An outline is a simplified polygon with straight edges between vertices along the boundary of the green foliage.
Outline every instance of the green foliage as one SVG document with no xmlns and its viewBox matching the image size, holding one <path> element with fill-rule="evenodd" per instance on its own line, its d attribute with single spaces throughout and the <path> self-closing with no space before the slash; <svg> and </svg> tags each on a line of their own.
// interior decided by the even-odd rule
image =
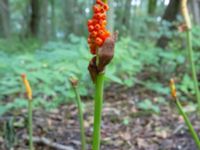
<svg viewBox="0 0 200 150">
<path fill-rule="evenodd" d="M 186 94 L 190 93 L 194 94 L 195 93 L 193 83 L 191 77 L 186 74 L 183 76 L 183 77 L 182 81 L 179 86 L 180 90 L 184 93 Z"/>
<path fill-rule="evenodd" d="M 80 81 L 84 80 L 89 79 L 89 75 L 81 73 L 86 72 L 89 59 L 89 53 L 87 53 L 85 40 L 81 39 L 77 39 L 76 37 L 71 37 L 71 46 L 63 43 L 50 42 L 46 45 L 40 49 L 38 49 L 33 53 L 27 53 L 20 55 L 9 55 L 2 52 L 1 57 L 5 59 L 1 60 L 0 71 L 1 69 L 0 75 L 1 73 L 0 90 L 1 96 L 9 95 L 11 96 L 19 93 L 23 90 L 21 84 L 20 73 L 27 73 L 29 79 L 33 88 L 33 93 L 39 97 L 44 97 L 44 99 L 58 99 L 58 97 L 62 97 L 63 100 L 65 96 L 69 98 L 74 95 L 70 89 L 70 85 L 68 81 L 68 77 L 75 74 L 79 77 Z M 86 90 L 82 88 L 80 91 L 82 95 L 86 95 Z"/>
<path fill-rule="evenodd" d="M 130 121 L 130 118 L 126 117 L 127 118 L 124 118 L 122 123 L 124 124 L 122 125 L 127 125 L 125 126 L 129 125 Z"/>
<path fill-rule="evenodd" d="M 8 149 L 12 149 L 14 145 L 15 141 L 15 137 L 14 124 L 14 118 L 12 117 L 4 123 L 4 136 L 7 150 Z"/>
<path fill-rule="evenodd" d="M 200 31 L 200 26 L 194 26 L 192 30 L 193 37 L 192 41 L 193 45 L 193 47 L 195 50 L 200 48 L 200 41 L 199 43 L 200 35 L 198 34 Z"/>
<path fill-rule="evenodd" d="M 70 100 L 74 99 L 74 95 L 68 80 L 69 77 L 74 76 L 78 77 L 80 93 L 82 96 L 87 95 L 93 85 L 90 78 L 87 68 L 89 61 L 92 56 L 89 53 L 86 39 L 70 34 L 67 42 L 55 41 L 49 42 L 41 46 L 41 43 L 33 39 L 22 41 L 18 39 L 11 39 L 8 41 L 0 40 L 0 97 L 3 101 L 8 99 L 6 106 L 1 110 L 1 114 L 10 109 L 22 108 L 26 106 L 26 101 L 22 100 L 24 88 L 22 85 L 20 75 L 22 73 L 26 73 L 33 89 L 34 103 L 35 108 L 39 106 L 48 109 L 56 107 Z M 153 43 L 146 41 L 145 43 L 132 40 L 133 39 L 126 37 L 128 38 L 122 38 L 116 43 L 115 56 L 112 62 L 107 68 L 106 75 L 107 87 L 111 81 L 130 87 L 139 84 L 152 91 L 159 94 L 165 95 L 169 95 L 168 81 L 176 72 L 176 76 L 181 78 L 180 91 L 185 94 L 193 90 L 191 87 L 190 77 L 183 73 L 187 70 L 185 69 L 186 57 L 185 50 L 182 50 L 182 45 L 176 44 L 173 40 L 167 50 L 156 48 Z M 199 63 L 200 52 L 196 51 L 195 50 L 196 62 Z M 177 72 L 178 68 L 182 68 L 182 72 Z M 5 102 L 1 101 L 0 104 L 4 106 Z M 144 75 L 148 73 L 148 77 Z"/>
<path fill-rule="evenodd" d="M 19 38 L 13 38 L 9 39 L 0 39 L 0 52 L 5 51 L 6 51 L 6 53 L 6 54 L 5 53 L 0 53 L 2 55 L 9 57 L 9 55 L 5 55 L 7 54 L 7 53 L 11 54 L 15 53 L 13 54 L 17 54 L 28 53 L 33 52 L 41 46 L 41 44 L 38 40 L 30 38 L 30 39 L 23 40 Z M 2 61 L 2 62 L 6 60 L 6 58 L 4 59 L 4 57 L 0 57 L 4 60 L 0 60 Z"/>
<path fill-rule="evenodd" d="M 152 111 L 156 113 L 160 113 L 160 109 L 158 104 L 154 104 L 151 100 L 147 99 L 145 99 L 145 100 L 140 102 L 137 104 L 138 108 L 142 109 L 140 110 L 148 111 Z"/>
</svg>

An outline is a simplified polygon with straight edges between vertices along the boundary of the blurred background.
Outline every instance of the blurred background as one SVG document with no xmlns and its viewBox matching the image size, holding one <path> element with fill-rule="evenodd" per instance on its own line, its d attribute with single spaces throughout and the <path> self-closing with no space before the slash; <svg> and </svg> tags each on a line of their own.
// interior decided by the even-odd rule
<svg viewBox="0 0 200 150">
<path fill-rule="evenodd" d="M 194 112 L 196 107 L 196 103 L 187 56 L 186 33 L 181 30 L 183 19 L 180 13 L 180 0 L 108 0 L 110 8 L 108 15 L 108 28 L 111 32 L 118 31 L 119 35 L 115 50 L 115 56 L 111 63 L 107 68 L 106 73 L 105 104 L 104 110 L 103 139 L 104 140 L 102 149 L 139 150 L 155 150 L 159 149 L 172 150 L 195 150 L 194 144 L 183 125 L 183 122 L 170 102 L 169 79 L 173 76 L 177 82 L 178 94 L 187 112 Z M 79 78 L 79 90 L 84 103 L 87 133 L 90 137 L 92 122 L 92 102 L 94 91 L 94 86 L 90 78 L 87 68 L 89 61 L 92 57 L 87 44 L 87 20 L 92 17 L 92 6 L 95 0 L 0 0 L 0 123 L 7 116 L 19 116 L 23 116 L 27 105 L 26 99 L 24 95 L 25 91 L 19 74 L 26 73 L 31 84 L 34 98 L 33 102 L 35 110 L 43 109 L 40 111 L 35 111 L 34 116 L 35 122 L 41 125 L 36 129 L 46 127 L 50 124 L 55 126 L 55 133 L 50 132 L 48 137 L 66 139 L 63 133 L 70 139 L 77 139 L 79 133 L 74 128 L 78 129 L 76 108 L 73 103 L 75 96 L 68 79 L 72 76 Z M 193 39 L 192 38 L 196 66 L 199 80 L 200 78 L 200 0 L 189 0 L 188 4 L 193 25 L 192 31 Z M 65 123 L 61 117 L 59 124 L 55 121 L 55 117 L 61 116 L 68 119 Z M 2 139 L 3 135 L 3 129 L 0 133 L 0 143 L 7 143 Z M 44 115 L 43 110 L 53 110 L 52 113 Z M 17 128 L 21 130 L 26 125 L 15 124 Z M 43 118 L 48 125 L 44 125 L 38 120 Z M 67 124 L 70 131 L 74 131 L 74 135 L 66 129 Z M 54 120 L 47 120 L 49 114 Z M 199 128 L 199 123 L 196 119 L 195 125 Z M 59 126 L 62 132 L 57 132 Z M 81 146 L 76 143 L 76 149 Z M 67 145 L 70 141 L 64 140 Z M 43 130 L 42 135 L 47 132 Z M 146 137 L 151 137 L 147 141 Z M 40 134 L 40 132 L 34 134 Z"/>
<path fill-rule="evenodd" d="M 91 7 L 94 1 L 90 0 L 66 0 L 62 1 L 50 0 L 0 0 L 0 100 L 0 114 L 1 114 L 12 108 L 24 107 L 27 101 L 23 101 L 23 88 L 20 77 L 20 73 L 26 73 L 33 87 L 34 101 L 35 105 L 42 106 L 46 108 L 54 108 L 67 101 L 73 100 L 74 94 L 71 90 L 70 84 L 68 80 L 69 76 L 75 76 L 81 81 L 79 86 L 81 95 L 91 97 L 93 84 L 90 79 L 87 69 L 88 63 L 91 57 L 88 49 L 87 40 L 87 20 L 92 17 Z M 185 33 L 178 30 L 182 22 L 182 18 L 180 14 L 180 0 L 148 0 L 144 1 L 140 0 L 109 0 L 110 10 L 108 13 L 108 27 L 111 32 L 115 31 L 119 31 L 119 38 L 116 44 L 115 57 L 107 69 L 106 78 L 108 87 L 114 84 L 121 85 L 127 87 L 138 87 L 156 93 L 161 97 L 165 97 L 169 95 L 168 82 L 169 78 L 176 76 L 179 83 L 178 86 L 183 100 L 189 98 L 194 100 L 194 92 L 191 80 L 190 74 L 188 74 L 187 55 L 186 50 Z M 189 0 L 189 5 L 193 26 L 193 41 L 195 53 L 195 63 L 199 74 L 200 40 L 200 0 Z M 153 98 L 149 95 L 148 100 Z M 51 103 L 46 103 L 46 101 L 51 101 Z"/>
</svg>

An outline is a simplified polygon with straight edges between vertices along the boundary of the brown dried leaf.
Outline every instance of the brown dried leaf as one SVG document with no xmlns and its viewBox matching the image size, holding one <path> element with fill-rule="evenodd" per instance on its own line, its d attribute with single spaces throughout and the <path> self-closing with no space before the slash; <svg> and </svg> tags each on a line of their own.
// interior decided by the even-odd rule
<svg viewBox="0 0 200 150">
<path fill-rule="evenodd" d="M 92 80 L 95 84 L 97 73 L 98 75 L 98 72 L 96 64 L 96 56 L 92 58 L 89 64 L 88 69 Z"/>
<path fill-rule="evenodd" d="M 131 139 L 131 135 L 130 132 L 120 132 L 119 134 L 122 139 L 126 141 L 130 140 Z"/>
<path fill-rule="evenodd" d="M 184 23 L 180 24 L 178 27 L 178 31 L 181 32 L 185 32 L 187 29 L 187 25 Z"/>
<path fill-rule="evenodd" d="M 103 45 L 103 46 L 98 49 L 98 65 L 97 67 L 96 61 L 97 57 L 96 56 L 92 58 L 89 64 L 88 69 L 93 82 L 97 81 L 96 80 L 96 75 L 102 72 L 103 72 L 107 64 L 108 65 L 112 59 L 114 55 L 114 50 L 115 42 L 117 38 L 118 33 L 117 32 L 111 36 L 107 38 Z"/>
</svg>

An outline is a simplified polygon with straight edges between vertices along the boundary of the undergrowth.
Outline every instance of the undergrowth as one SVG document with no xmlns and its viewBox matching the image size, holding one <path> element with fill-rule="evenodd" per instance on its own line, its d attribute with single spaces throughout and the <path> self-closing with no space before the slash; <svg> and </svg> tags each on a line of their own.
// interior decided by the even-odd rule
<svg viewBox="0 0 200 150">
<path fill-rule="evenodd" d="M 19 39 L 11 40 L 12 45 L 8 42 L 0 40 L 0 106 L 0 115 L 1 114 L 12 108 L 20 108 L 26 106 L 26 102 L 23 98 L 21 91 L 23 87 L 21 84 L 20 74 L 26 72 L 34 90 L 34 105 L 35 107 L 39 106 L 48 109 L 54 108 L 65 102 L 68 102 L 74 99 L 74 95 L 69 82 L 68 78 L 72 76 L 79 78 L 80 83 L 79 87 L 80 95 L 85 96 L 91 91 L 92 83 L 89 78 L 87 68 L 90 56 L 85 38 L 70 35 L 68 42 L 56 41 L 52 41 L 42 45 L 42 44 L 32 39 L 21 43 Z M 184 73 L 186 68 L 186 61 L 187 61 L 184 49 L 184 45 L 179 44 L 178 40 L 173 43 L 165 50 L 155 47 L 151 40 L 147 42 L 138 42 L 134 41 L 130 38 L 121 38 L 116 44 L 115 57 L 109 66 L 106 74 L 107 86 L 112 82 L 129 87 L 139 84 L 152 91 L 164 95 L 168 95 L 169 93 L 167 82 L 174 72 L 178 72 L 179 77 L 182 79 L 180 86 L 181 95 L 184 97 L 190 92 L 194 90 L 189 82 L 190 78 L 188 74 Z M 200 46 L 196 40 L 200 36 L 195 33 L 200 30 L 197 26 L 193 31 L 194 37 L 194 49 L 198 49 Z M 196 63 L 199 64 L 200 52 L 195 51 Z M 145 77 L 145 73 L 149 72 L 152 76 Z M 5 102 L 7 103 L 5 107 Z"/>
</svg>

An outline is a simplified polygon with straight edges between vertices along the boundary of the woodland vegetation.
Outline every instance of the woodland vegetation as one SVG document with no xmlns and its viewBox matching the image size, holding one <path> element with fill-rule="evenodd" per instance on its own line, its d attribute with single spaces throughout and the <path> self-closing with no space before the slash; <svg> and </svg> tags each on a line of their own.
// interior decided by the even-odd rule
<svg viewBox="0 0 200 150">
<path fill-rule="evenodd" d="M 200 119 L 199 115 L 200 97 L 198 90 L 200 81 L 200 0 L 187 0 L 192 27 L 188 27 L 181 12 L 181 0 L 108 0 L 107 24 L 106 28 L 111 33 L 118 32 L 118 37 L 115 43 L 114 57 L 106 68 L 105 75 L 104 96 L 101 126 L 101 150 L 198 150 L 198 145 L 184 120 L 183 114 L 177 108 L 177 99 L 191 122 L 198 138 L 200 134 Z M 0 150 L 28 150 L 29 146 L 30 120 L 28 113 L 26 91 L 23 82 L 26 78 L 21 78 L 25 73 L 33 92 L 32 105 L 33 147 L 37 150 L 65 149 L 70 150 L 83 150 L 81 138 L 80 123 L 80 110 L 83 110 L 83 121 L 86 138 L 86 149 L 91 149 L 92 142 L 93 126 L 95 84 L 92 81 L 87 67 L 92 57 L 88 43 L 88 21 L 93 15 L 93 6 L 96 0 L 0 0 Z M 169 82 L 172 77 L 176 85 L 176 97 L 170 90 Z M 77 107 L 76 99 L 79 98 L 79 93 L 81 98 L 80 107 Z M 75 87 L 71 84 L 72 78 L 79 82 Z"/>
</svg>

